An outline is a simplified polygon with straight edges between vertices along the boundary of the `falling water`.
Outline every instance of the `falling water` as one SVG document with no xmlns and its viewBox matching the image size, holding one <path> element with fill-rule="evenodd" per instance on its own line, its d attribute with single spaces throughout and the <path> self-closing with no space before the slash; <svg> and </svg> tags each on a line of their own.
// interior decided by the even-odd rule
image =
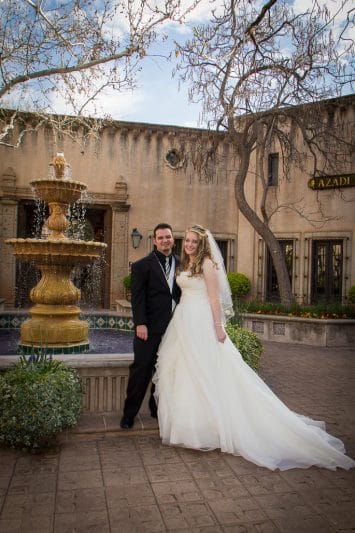
<svg viewBox="0 0 355 533">
<path fill-rule="evenodd" d="M 83 182 L 71 180 L 70 166 L 65 161 L 64 154 L 58 153 L 50 164 L 49 177 L 32 181 L 37 208 L 32 224 L 33 228 L 31 237 L 8 239 L 4 242 L 13 246 L 15 256 L 21 261 L 31 265 L 33 261 L 41 271 L 42 277 L 29 294 L 34 305 L 29 311 L 31 318 L 22 323 L 19 347 L 26 351 L 36 346 L 39 350 L 44 344 L 51 349 L 77 349 L 82 351 L 88 349 L 88 324 L 79 318 L 80 310 L 79 306 L 80 292 L 72 283 L 71 278 L 79 278 L 78 283 L 84 286 L 88 302 L 92 305 L 100 303 L 100 288 L 101 283 L 99 259 L 106 247 L 105 243 L 93 240 L 94 234 L 93 229 L 85 218 L 85 208 L 78 202 L 87 187 Z M 67 213 L 69 204 L 72 208 Z"/>
</svg>

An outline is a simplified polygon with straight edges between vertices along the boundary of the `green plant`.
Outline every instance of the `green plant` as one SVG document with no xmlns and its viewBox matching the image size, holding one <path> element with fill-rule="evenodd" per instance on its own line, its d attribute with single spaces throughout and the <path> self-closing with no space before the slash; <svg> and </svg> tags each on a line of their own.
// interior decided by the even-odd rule
<svg viewBox="0 0 355 533">
<path fill-rule="evenodd" d="M 304 318 L 333 319 L 348 319 L 355 318 L 355 311 L 352 305 L 343 305 L 339 303 L 310 305 L 302 306 L 295 304 L 291 307 L 287 307 L 281 304 L 262 302 L 253 302 L 244 303 L 243 313 L 251 313 L 286 316 L 296 316 Z"/>
<path fill-rule="evenodd" d="M 18 448 L 36 449 L 45 447 L 55 435 L 66 428 L 74 426 L 77 422 L 81 411 L 83 388 L 81 379 L 77 371 L 66 366 L 63 362 L 49 358 L 42 354 L 35 354 L 27 358 L 22 356 L 18 362 L 0 374 L 0 443 Z"/>
<path fill-rule="evenodd" d="M 355 285 L 352 285 L 349 291 L 348 298 L 350 303 L 355 304 Z"/>
<path fill-rule="evenodd" d="M 131 274 L 127 274 L 123 279 L 123 285 L 125 289 L 130 290 L 131 288 Z"/>
<path fill-rule="evenodd" d="M 232 296 L 233 298 L 247 295 L 251 289 L 251 282 L 249 278 L 245 274 L 236 272 L 228 272 L 227 276 L 231 290 Z"/>
<path fill-rule="evenodd" d="M 230 318 L 228 322 L 233 325 L 236 326 L 242 327 L 243 323 L 243 316 L 245 312 L 245 302 L 239 299 L 235 299 L 234 298 L 233 303 L 234 316 Z"/>
<path fill-rule="evenodd" d="M 245 328 L 232 324 L 229 321 L 226 326 L 226 331 L 229 337 L 240 353 L 246 363 L 255 371 L 259 368 L 261 356 L 263 351 L 263 347 L 261 342 L 257 335 Z"/>
</svg>

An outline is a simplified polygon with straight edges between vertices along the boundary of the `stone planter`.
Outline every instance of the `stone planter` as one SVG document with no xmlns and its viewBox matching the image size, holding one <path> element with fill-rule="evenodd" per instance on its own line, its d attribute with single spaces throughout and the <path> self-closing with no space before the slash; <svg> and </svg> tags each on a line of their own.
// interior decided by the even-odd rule
<svg viewBox="0 0 355 533">
<path fill-rule="evenodd" d="M 117 313 L 121 316 L 128 317 L 132 317 L 132 307 L 130 301 L 126 299 L 119 299 L 115 301 L 116 305 L 116 309 Z"/>
<path fill-rule="evenodd" d="M 243 326 L 257 334 L 261 340 L 266 341 L 323 346 L 337 346 L 348 347 L 355 346 L 355 320 L 343 319 L 320 319 L 272 315 L 250 314 L 247 313 L 243 315 Z"/>
</svg>

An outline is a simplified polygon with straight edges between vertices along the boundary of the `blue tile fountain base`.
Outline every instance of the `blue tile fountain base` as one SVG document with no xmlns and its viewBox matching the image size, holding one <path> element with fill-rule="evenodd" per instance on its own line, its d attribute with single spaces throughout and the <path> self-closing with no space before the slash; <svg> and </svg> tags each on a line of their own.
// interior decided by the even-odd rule
<svg viewBox="0 0 355 533">
<path fill-rule="evenodd" d="M 39 353 L 49 355 L 70 354 L 74 354 L 89 353 L 90 346 L 89 342 L 78 343 L 69 345 L 61 346 L 53 346 L 25 344 L 19 342 L 17 345 L 17 353 L 25 355 L 31 355 L 35 353 Z"/>
<path fill-rule="evenodd" d="M 52 349 L 44 346 L 40 348 L 42 352 L 49 354 L 79 354 L 83 353 L 96 354 L 114 354 L 119 353 L 121 354 L 133 352 L 133 334 L 109 329 L 103 329 L 101 330 L 92 330 L 89 334 L 89 342 L 82 346 L 76 347 L 75 346 L 61 347 Z M 19 343 L 20 339 L 19 330 L 10 330 L 0 329 L 0 355 L 14 355 L 24 353 L 29 355 L 33 353 L 33 346 L 21 345 L 25 346 L 24 350 L 19 351 Z"/>
<path fill-rule="evenodd" d="M 89 341 L 79 345 L 54 347 L 51 348 L 44 346 L 39 349 L 48 354 L 118 354 L 133 353 L 133 320 L 129 317 L 121 317 L 117 315 L 106 312 L 98 313 L 86 314 L 81 317 L 89 322 Z M 0 355 L 13 355 L 24 353 L 29 355 L 33 353 L 34 347 L 26 344 L 20 344 L 20 329 L 22 322 L 28 318 L 28 314 L 22 311 L 10 312 L 6 312 L 0 313 Z"/>
</svg>

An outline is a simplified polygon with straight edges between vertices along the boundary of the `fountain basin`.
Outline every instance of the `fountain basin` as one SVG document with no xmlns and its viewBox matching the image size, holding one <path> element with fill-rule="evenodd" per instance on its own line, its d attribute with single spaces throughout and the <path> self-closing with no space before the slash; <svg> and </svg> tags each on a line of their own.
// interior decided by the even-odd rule
<svg viewBox="0 0 355 533">
<path fill-rule="evenodd" d="M 107 245 L 102 242 L 64 239 L 56 240 L 28 239 L 14 238 L 5 241 L 12 246 L 14 255 L 20 260 L 26 262 L 32 261 L 40 268 L 42 276 L 37 285 L 31 291 L 30 296 L 35 305 L 30 309 L 31 318 L 25 321 L 21 327 L 21 339 L 18 347 L 22 353 L 31 353 L 45 348 L 54 351 L 70 348 L 77 353 L 87 352 L 89 348 L 88 335 L 88 322 L 79 319 L 80 309 L 76 304 L 80 298 L 80 291 L 72 282 L 70 277 L 73 267 L 90 263 L 100 258 Z"/>
<path fill-rule="evenodd" d="M 9 239 L 5 242 L 13 246 L 14 254 L 20 260 L 26 262 L 32 261 L 40 268 L 42 276 L 37 285 L 31 290 L 30 297 L 35 304 L 30 311 L 31 317 L 22 324 L 19 347 L 22 353 L 30 353 L 34 350 L 49 349 L 55 350 L 70 347 L 78 353 L 85 352 L 89 350 L 88 333 L 88 322 L 79 319 L 80 309 L 76 304 L 80 298 L 80 291 L 72 282 L 70 278 L 71 271 L 74 266 L 87 264 L 100 258 L 103 251 L 107 247 L 105 243 L 90 241 L 24 239 Z"/>
<path fill-rule="evenodd" d="M 107 244 L 94 241 L 72 240 L 54 240 L 12 238 L 4 242 L 13 246 L 13 254 L 21 260 L 29 262 L 33 261 L 39 264 L 48 264 L 53 265 L 64 264 L 70 264 L 74 266 L 91 262 L 100 257 Z"/>
<path fill-rule="evenodd" d="M 31 318 L 27 320 L 22 324 L 21 331 L 21 339 L 19 346 L 22 353 L 31 353 L 34 348 L 39 349 L 49 348 L 56 349 L 70 346 L 77 349 L 77 353 L 87 351 L 89 347 L 87 342 L 89 326 L 86 320 L 79 320 L 80 308 L 74 305 L 53 305 L 37 304 L 30 310 Z"/>
<path fill-rule="evenodd" d="M 42 179 L 31 181 L 30 184 L 40 199 L 47 203 L 57 202 L 59 203 L 70 204 L 75 202 L 80 199 L 83 192 L 87 189 L 87 185 L 84 183 L 79 181 L 66 179 L 62 180 L 47 178 L 49 179 Z M 62 184 L 63 180 L 65 183 L 65 189 Z"/>
<path fill-rule="evenodd" d="M 37 197 L 48 205 L 49 216 L 45 223 L 46 231 L 50 231 L 47 239 L 30 238 L 26 239 L 20 238 L 7 239 L 5 242 L 13 247 L 13 252 L 17 259 L 24 262 L 33 262 L 41 271 L 42 277 L 36 286 L 30 290 L 30 298 L 35 304 L 30 311 L 31 318 L 23 323 L 21 329 L 21 340 L 19 346 L 24 353 L 41 350 L 45 347 L 53 349 L 70 347 L 79 351 L 88 351 L 88 323 L 79 319 L 80 311 L 78 304 L 80 297 L 80 291 L 72 282 L 71 273 L 74 267 L 91 263 L 100 258 L 107 244 L 100 242 L 69 239 L 66 233 L 70 223 L 67 217 L 69 206 L 79 200 L 87 187 L 85 183 L 65 178 L 69 166 L 66 162 L 63 153 L 57 153 L 50 165 L 54 170 L 55 178 L 38 179 L 30 182 Z M 44 225 L 41 233 L 44 235 Z"/>
<path fill-rule="evenodd" d="M 92 316 L 84 316 L 89 325 L 89 350 L 84 352 L 97 355 L 109 354 L 132 354 L 133 350 L 133 332 L 130 330 L 120 330 L 116 328 L 94 328 L 90 327 L 90 323 L 92 323 Z M 24 353 L 21 346 L 18 345 L 19 337 L 19 328 L 4 328 L 0 326 L 0 365 L 2 356 L 18 356 Z M 80 344 L 78 350 L 75 346 L 68 349 L 66 347 L 56 348 L 49 350 L 45 346 L 45 352 L 49 355 L 59 355 L 85 354 L 80 349 Z M 10 313 L 7 316 L 17 317 L 17 311 L 14 314 Z M 115 322 L 122 319 L 114 317 Z M 113 320 L 112 316 L 108 319 Z"/>
</svg>

